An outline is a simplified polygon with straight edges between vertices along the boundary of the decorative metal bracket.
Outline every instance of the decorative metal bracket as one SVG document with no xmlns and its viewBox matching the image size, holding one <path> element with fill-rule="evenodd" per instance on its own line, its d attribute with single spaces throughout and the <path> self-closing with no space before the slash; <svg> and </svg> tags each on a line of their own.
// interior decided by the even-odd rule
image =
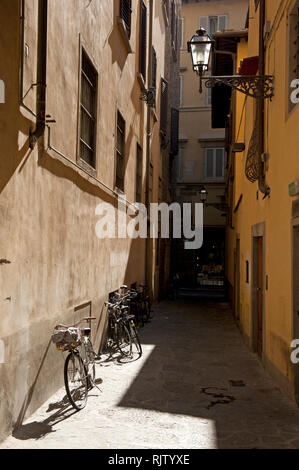
<svg viewBox="0 0 299 470">
<path fill-rule="evenodd" d="M 156 89 L 154 88 L 150 88 L 146 90 L 145 90 L 140 97 L 140 100 L 145 101 L 148 105 L 149 106 L 154 108 L 156 103 Z"/>
<path fill-rule="evenodd" d="M 204 80 L 206 88 L 212 88 L 219 83 L 224 84 L 230 87 L 239 91 L 248 96 L 255 98 L 264 98 L 262 99 L 270 98 L 270 101 L 274 95 L 274 78 L 272 75 L 258 76 L 254 76 L 237 75 L 233 76 L 216 76 L 200 77 L 201 81 Z"/>
</svg>

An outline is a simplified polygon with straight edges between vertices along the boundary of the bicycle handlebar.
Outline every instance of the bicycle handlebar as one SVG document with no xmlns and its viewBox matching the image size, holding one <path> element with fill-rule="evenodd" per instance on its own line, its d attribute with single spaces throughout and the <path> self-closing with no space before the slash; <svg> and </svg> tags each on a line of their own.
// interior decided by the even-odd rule
<svg viewBox="0 0 299 470">
<path fill-rule="evenodd" d="M 56 329 L 60 327 L 68 328 L 72 327 L 76 327 L 81 323 L 85 321 L 87 322 L 92 320 L 96 320 L 96 317 L 85 317 L 83 318 L 74 324 L 72 325 L 67 325 L 59 324 L 54 327 L 54 329 Z"/>
</svg>

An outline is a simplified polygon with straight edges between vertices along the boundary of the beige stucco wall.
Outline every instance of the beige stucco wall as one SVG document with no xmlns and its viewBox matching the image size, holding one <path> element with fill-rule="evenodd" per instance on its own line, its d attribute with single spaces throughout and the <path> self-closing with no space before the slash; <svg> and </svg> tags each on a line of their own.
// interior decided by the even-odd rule
<svg viewBox="0 0 299 470">
<path fill-rule="evenodd" d="M 34 117 L 18 104 L 20 53 L 20 0 L 3 0 L 0 5 L 0 51 L 1 55 L 0 74 L 6 85 L 6 103 L 0 105 L 1 156 L 0 161 L 0 209 L 2 220 L 0 242 L 0 278 L 1 299 L 0 336 L 5 345 L 5 363 L 0 365 L 0 439 L 54 392 L 63 380 L 63 358 L 49 342 L 53 327 L 57 322 L 70 323 L 81 314 L 74 309 L 91 301 L 91 314 L 98 318 L 93 328 L 93 338 L 97 348 L 102 341 L 106 315 L 103 305 L 109 293 L 124 284 L 145 282 L 145 241 L 125 239 L 98 239 L 94 230 L 99 217 L 95 213 L 96 206 L 103 201 L 117 206 L 117 194 L 113 193 L 115 181 L 115 145 L 116 109 L 120 110 L 126 122 L 126 162 L 125 193 L 128 203 L 135 201 L 136 162 L 136 142 L 143 147 L 143 198 L 144 202 L 146 161 L 146 105 L 140 98 L 142 89 L 137 78 L 139 50 L 139 2 L 133 0 L 131 45 L 132 53 L 128 53 L 117 24 L 119 1 L 84 2 L 77 0 L 50 0 L 48 16 L 47 111 L 56 122 L 51 124 L 51 144 L 59 153 L 48 149 L 48 132 L 32 151 L 29 147 L 29 129 L 35 126 Z M 82 44 L 98 70 L 97 135 L 96 170 L 91 170 L 84 164 L 85 172 L 77 167 L 79 74 L 80 44 Z M 36 79 L 37 2 L 27 0 L 25 14 L 25 42 L 29 47 L 29 56 L 24 59 L 24 92 L 26 105 L 34 111 L 36 88 L 29 89 Z M 164 75 L 165 35 L 167 24 L 163 21 L 160 2 L 155 2 L 154 42 L 158 55 L 157 84 Z M 161 153 L 158 128 L 160 123 L 153 125 L 151 148 L 154 169 L 154 198 L 157 197 L 158 178 L 161 173 Z M 158 280 L 153 279 L 154 292 Z"/>
</svg>

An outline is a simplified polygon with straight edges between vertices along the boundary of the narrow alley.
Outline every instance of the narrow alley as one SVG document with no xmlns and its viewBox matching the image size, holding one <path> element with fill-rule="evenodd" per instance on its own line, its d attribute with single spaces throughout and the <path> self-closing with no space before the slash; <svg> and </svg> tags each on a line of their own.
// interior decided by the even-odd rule
<svg viewBox="0 0 299 470">
<path fill-rule="evenodd" d="M 154 319 L 140 331 L 144 354 L 139 360 L 129 363 L 108 360 L 108 356 L 102 356 L 102 362 L 97 367 L 97 376 L 102 379 L 101 392 L 96 389 L 90 390 L 86 408 L 76 413 L 70 406 L 63 387 L 22 425 L 16 433 L 1 444 L 0 449 L 23 448 L 37 449 L 64 448 L 126 449 L 150 448 L 163 449 L 224 449 L 299 448 L 299 412 L 294 404 L 282 394 L 264 370 L 258 359 L 245 346 L 226 303 L 184 299 L 176 302 L 162 302 L 155 308 Z M 62 374 L 63 370 L 56 371 Z"/>
</svg>

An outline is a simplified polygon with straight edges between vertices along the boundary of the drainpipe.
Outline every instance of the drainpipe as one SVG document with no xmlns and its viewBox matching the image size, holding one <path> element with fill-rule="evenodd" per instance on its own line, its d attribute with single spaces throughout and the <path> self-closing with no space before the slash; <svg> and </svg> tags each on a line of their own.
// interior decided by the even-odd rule
<svg viewBox="0 0 299 470">
<path fill-rule="evenodd" d="M 149 187 L 150 165 L 151 141 L 151 109 L 149 105 L 147 105 L 147 118 L 146 141 L 146 205 L 147 209 L 149 209 Z M 149 31 L 148 54 L 148 66 L 147 75 L 148 87 L 152 86 L 152 55 L 153 33 L 153 0 L 149 0 Z M 150 242 L 149 233 L 147 233 L 145 253 L 145 282 L 151 290 L 151 280 L 148 272 L 149 264 L 149 258 L 148 254 L 150 247 Z"/>
<path fill-rule="evenodd" d="M 47 34 L 48 12 L 48 0 L 39 0 L 38 7 L 38 40 L 37 63 L 37 82 L 36 115 L 37 113 L 36 127 L 34 131 L 30 133 L 30 148 L 34 148 L 35 145 L 38 139 L 44 134 L 46 125 L 46 87 L 47 65 Z"/>
<path fill-rule="evenodd" d="M 264 145 L 265 127 L 264 123 L 265 111 L 265 100 L 259 96 L 257 104 L 258 109 L 257 109 L 259 120 L 259 173 L 258 184 L 259 190 L 264 194 L 264 198 L 270 195 L 270 187 L 267 186 L 266 182 L 264 162 L 263 163 L 262 157 L 264 153 Z M 259 30 L 259 74 L 263 76 L 265 75 L 265 51 L 264 36 L 265 14 L 265 0 L 260 0 L 260 7 Z"/>
<path fill-rule="evenodd" d="M 19 83 L 19 105 L 28 111 L 32 116 L 36 117 L 36 116 L 35 112 L 31 110 L 28 106 L 25 105 L 23 95 L 24 72 L 24 57 L 25 35 L 25 0 L 21 0 L 21 4 L 20 27 L 20 60 Z"/>
</svg>

